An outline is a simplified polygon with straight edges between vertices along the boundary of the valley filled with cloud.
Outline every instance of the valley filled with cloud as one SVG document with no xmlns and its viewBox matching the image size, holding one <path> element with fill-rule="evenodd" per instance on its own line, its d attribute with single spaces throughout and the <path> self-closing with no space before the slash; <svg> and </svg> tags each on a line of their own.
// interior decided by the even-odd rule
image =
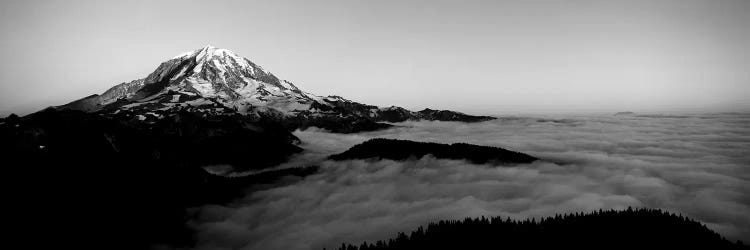
<svg viewBox="0 0 750 250">
<path fill-rule="evenodd" d="M 209 205 L 193 208 L 194 219 L 188 224 L 198 232 L 198 249 L 318 249 L 339 247 L 343 242 L 352 243 L 390 238 L 400 231 L 408 231 L 435 220 L 485 216 L 509 216 L 515 218 L 550 216 L 560 213 L 639 207 L 661 208 L 694 218 L 731 240 L 750 240 L 750 114 L 723 113 L 692 115 L 630 115 L 505 117 L 492 121 L 479 123 L 431 122 L 427 121 L 396 123 L 397 127 L 382 131 L 354 134 L 332 134 L 315 128 L 296 132 L 305 151 L 277 169 L 313 165 L 321 166 L 319 172 L 291 184 L 248 191 L 246 196 L 225 205 Z M 406 161 L 374 160 L 330 161 L 325 158 L 371 138 L 388 138 L 445 143 L 463 142 L 504 148 L 529 154 L 544 159 L 533 163 L 508 166 L 476 165 L 464 161 L 437 159 L 430 156 Z"/>
</svg>

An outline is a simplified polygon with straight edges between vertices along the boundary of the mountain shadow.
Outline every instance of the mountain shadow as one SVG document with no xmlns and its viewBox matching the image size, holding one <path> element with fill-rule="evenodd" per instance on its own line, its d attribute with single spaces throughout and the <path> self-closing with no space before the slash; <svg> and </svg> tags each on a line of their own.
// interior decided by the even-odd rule
<svg viewBox="0 0 750 250">
<path fill-rule="evenodd" d="M 368 243 L 364 242 L 358 245 L 342 244 L 338 250 L 434 249 L 750 249 L 739 241 L 732 243 L 700 223 L 689 218 L 660 210 L 643 208 L 637 209 L 630 208 L 620 211 L 612 210 L 558 215 L 539 219 L 514 220 L 509 218 L 495 217 L 467 218 L 463 220 L 443 220 L 431 223 L 426 227 L 420 227 L 408 234 L 401 232 L 391 239 Z"/>
<path fill-rule="evenodd" d="M 483 146 L 463 143 L 445 144 L 392 139 L 376 138 L 354 146 L 342 153 L 329 156 L 329 159 L 336 160 L 361 159 L 366 159 L 373 158 L 377 159 L 406 160 L 410 158 L 420 158 L 428 154 L 440 159 L 466 160 L 475 164 L 493 164 L 497 165 L 530 163 L 540 159 L 529 155 L 496 147 Z"/>
</svg>

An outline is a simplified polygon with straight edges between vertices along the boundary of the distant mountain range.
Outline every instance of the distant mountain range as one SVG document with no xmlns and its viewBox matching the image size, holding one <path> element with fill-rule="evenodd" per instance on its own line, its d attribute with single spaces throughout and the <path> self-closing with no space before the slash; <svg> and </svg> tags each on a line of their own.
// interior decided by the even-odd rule
<svg viewBox="0 0 750 250">
<path fill-rule="evenodd" d="M 152 123 L 177 112 L 185 111 L 210 117 L 240 114 L 256 119 L 269 119 L 279 122 L 289 129 L 304 128 L 312 126 L 320 127 L 331 131 L 344 133 L 375 130 L 392 126 L 381 122 L 402 122 L 408 120 L 423 120 L 477 122 L 495 119 L 487 116 L 474 116 L 454 111 L 425 109 L 417 112 L 394 106 L 388 107 L 379 107 L 355 102 L 339 96 L 318 96 L 302 90 L 289 81 L 283 80 L 249 60 L 231 51 L 209 46 L 197 50 L 184 53 L 164 62 L 153 72 L 144 78 L 122 83 L 111 88 L 100 95 L 94 95 L 57 107 L 61 110 L 80 110 Z"/>
</svg>

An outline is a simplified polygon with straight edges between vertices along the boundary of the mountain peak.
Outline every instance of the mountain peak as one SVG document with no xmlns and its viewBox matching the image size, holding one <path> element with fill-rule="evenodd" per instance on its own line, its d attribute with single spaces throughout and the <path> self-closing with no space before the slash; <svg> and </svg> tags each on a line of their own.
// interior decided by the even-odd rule
<svg viewBox="0 0 750 250">
<path fill-rule="evenodd" d="M 308 126 L 315 124 L 338 131 L 358 131 L 362 128 L 371 129 L 383 128 L 374 121 L 400 122 L 410 119 L 421 119 L 455 121 L 482 121 L 492 118 L 469 116 L 458 112 L 430 110 L 414 112 L 398 107 L 379 108 L 375 106 L 358 103 L 338 96 L 318 96 L 302 91 L 289 81 L 283 80 L 249 60 L 229 50 L 207 45 L 199 49 L 183 53 L 162 63 L 150 74 L 144 78 L 120 84 L 97 96 L 91 96 L 62 106 L 61 109 L 72 109 L 88 111 L 109 110 L 125 111 L 139 114 L 138 119 L 143 120 L 147 117 L 161 117 L 167 113 L 179 110 L 196 110 L 211 115 L 236 113 L 248 115 L 292 118 L 293 126 Z M 347 122 L 357 122 L 353 126 Z"/>
<path fill-rule="evenodd" d="M 201 59 L 205 60 L 206 58 L 221 57 L 229 56 L 234 57 L 240 59 L 244 59 L 235 53 L 229 50 L 219 48 L 209 45 L 206 46 L 198 50 L 196 55 L 196 59 Z"/>
<path fill-rule="evenodd" d="M 276 106 L 282 106 L 281 110 L 307 109 L 312 99 L 288 81 L 283 81 L 253 62 L 229 50 L 207 45 L 199 49 L 181 54 L 163 63 L 144 80 L 144 87 L 133 95 L 133 100 L 143 99 L 172 91 L 197 94 L 204 97 L 214 99 L 226 106 L 245 111 L 249 106 L 267 106 L 271 103 Z M 304 103 L 304 105 L 291 105 L 291 104 Z"/>
<path fill-rule="evenodd" d="M 179 54 L 171 59 L 194 58 L 195 56 L 196 60 L 203 60 L 212 58 L 218 56 L 218 57 L 231 56 L 237 58 L 243 58 L 238 55 L 232 51 L 225 49 L 220 48 L 210 45 L 206 45 L 196 50 L 188 51 Z"/>
</svg>

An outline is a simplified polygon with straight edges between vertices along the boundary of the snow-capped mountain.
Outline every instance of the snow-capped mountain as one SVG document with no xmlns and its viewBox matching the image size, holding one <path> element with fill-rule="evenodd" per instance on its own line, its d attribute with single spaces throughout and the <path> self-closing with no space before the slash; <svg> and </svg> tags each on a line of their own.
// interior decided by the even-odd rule
<svg viewBox="0 0 750 250">
<path fill-rule="evenodd" d="M 96 98 L 93 102 L 101 108 L 118 100 L 123 99 L 136 102 L 146 99 L 152 100 L 157 96 L 173 92 L 189 95 L 195 95 L 214 100 L 226 106 L 241 112 L 246 112 L 248 108 L 263 106 L 286 112 L 298 110 L 307 110 L 314 99 L 304 93 L 290 82 L 278 78 L 261 67 L 231 51 L 210 46 L 206 46 L 198 50 L 181 54 L 163 63 L 153 72 L 144 78 L 115 86 Z"/>
<path fill-rule="evenodd" d="M 186 111 L 203 113 L 207 115 L 225 115 L 238 114 L 259 117 L 272 117 L 293 128 L 298 127 L 317 126 L 330 128 L 329 124 L 344 122 L 348 123 L 371 124 L 380 121 L 396 122 L 419 119 L 473 122 L 494 119 L 490 117 L 473 116 L 451 111 L 425 110 L 414 112 L 395 106 L 384 108 L 359 103 L 337 96 L 318 96 L 303 91 L 289 81 L 283 80 L 249 60 L 231 51 L 210 46 L 206 46 L 197 50 L 183 53 L 159 65 L 156 70 L 144 78 L 116 85 L 100 95 L 93 95 L 59 107 L 63 109 L 83 110 L 89 112 L 118 113 L 122 112 L 131 115 L 141 121 L 156 120 L 176 111 Z M 376 129 L 384 126 L 365 126 Z"/>
</svg>

